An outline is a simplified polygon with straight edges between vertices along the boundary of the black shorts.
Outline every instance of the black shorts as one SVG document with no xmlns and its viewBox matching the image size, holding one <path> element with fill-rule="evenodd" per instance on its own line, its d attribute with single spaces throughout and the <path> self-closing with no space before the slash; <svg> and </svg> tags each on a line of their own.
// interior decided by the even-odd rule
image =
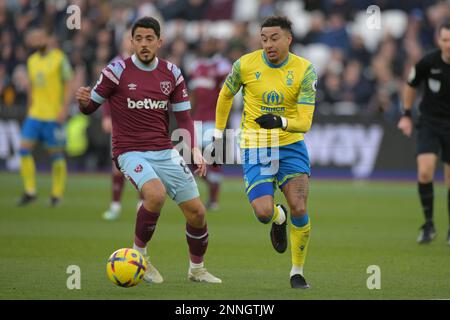
<svg viewBox="0 0 450 320">
<path fill-rule="evenodd" d="M 450 164 L 450 121 L 435 121 L 427 119 L 421 117 L 416 125 L 417 131 L 418 131 L 417 138 L 417 154 L 432 153 L 441 156 L 442 161 L 445 163 Z"/>
</svg>

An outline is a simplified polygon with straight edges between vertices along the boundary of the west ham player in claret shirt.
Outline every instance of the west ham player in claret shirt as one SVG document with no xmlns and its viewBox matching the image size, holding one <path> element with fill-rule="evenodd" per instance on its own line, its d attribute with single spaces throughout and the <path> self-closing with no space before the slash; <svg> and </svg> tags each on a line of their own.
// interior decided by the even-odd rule
<svg viewBox="0 0 450 320">
<path fill-rule="evenodd" d="M 216 283 L 221 283 L 220 279 L 212 275 L 205 269 L 203 260 L 208 244 L 208 235 L 204 206 L 201 201 L 195 179 L 180 154 L 173 148 L 169 135 L 169 111 L 173 111 L 179 127 L 187 130 L 190 134 L 190 141 L 194 163 L 199 168 L 194 172 L 204 177 L 206 170 L 206 164 L 200 151 L 196 146 L 193 123 L 190 114 L 190 103 L 185 83 L 179 68 L 171 63 L 155 56 L 161 46 L 160 27 L 158 21 L 150 17 L 145 17 L 136 21 L 132 28 L 132 44 L 135 52 L 130 58 L 110 64 L 102 72 L 96 85 L 92 90 L 88 87 L 79 88 L 76 95 L 81 112 L 89 114 L 95 111 L 106 99 L 109 103 L 113 127 L 112 138 L 113 157 L 117 165 L 124 174 L 141 193 L 143 198 L 143 204 L 138 211 L 135 230 L 135 238 L 133 248 L 141 252 L 145 257 L 149 266 L 143 279 L 148 282 L 159 283 L 164 281 L 157 269 L 151 264 L 147 250 L 147 245 L 153 234 L 167 193 L 178 204 L 186 218 L 186 236 L 189 249 L 190 262 L 188 278 L 193 281 Z"/>
</svg>

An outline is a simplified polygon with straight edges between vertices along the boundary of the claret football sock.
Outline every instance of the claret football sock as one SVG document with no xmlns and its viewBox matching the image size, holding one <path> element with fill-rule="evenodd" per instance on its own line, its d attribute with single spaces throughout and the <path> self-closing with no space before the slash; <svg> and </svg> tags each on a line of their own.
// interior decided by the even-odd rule
<svg viewBox="0 0 450 320">
<path fill-rule="evenodd" d="M 204 266 L 204 255 L 206 251 L 208 244 L 208 232 L 206 223 L 205 226 L 200 228 L 192 227 L 187 222 L 186 227 L 186 237 L 189 247 L 190 261 L 188 273 L 188 279 L 195 282 L 218 283 L 222 283 L 222 280 L 209 273 Z"/>
<path fill-rule="evenodd" d="M 135 233 L 135 243 L 138 247 L 145 248 L 147 244 L 151 239 L 155 230 L 156 224 L 160 214 L 159 212 L 150 212 L 142 205 L 138 211 L 136 220 Z"/>
<path fill-rule="evenodd" d="M 186 238 L 189 248 L 190 260 L 192 263 L 199 264 L 203 263 L 204 255 L 207 249 L 208 243 L 208 232 L 206 223 L 205 226 L 200 228 L 193 227 L 186 223 Z"/>
<path fill-rule="evenodd" d="M 122 174 L 114 174 L 113 172 L 112 177 L 112 198 L 113 202 L 115 202 L 120 203 L 123 189 L 124 188 L 125 178 Z"/>
</svg>

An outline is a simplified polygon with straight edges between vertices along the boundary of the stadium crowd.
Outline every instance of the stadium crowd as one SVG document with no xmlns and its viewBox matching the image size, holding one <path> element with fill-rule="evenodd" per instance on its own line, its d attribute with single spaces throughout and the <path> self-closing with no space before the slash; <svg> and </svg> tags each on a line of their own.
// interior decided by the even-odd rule
<svg viewBox="0 0 450 320">
<path fill-rule="evenodd" d="M 200 0 L 145 0 L 123 1 L 81 0 L 0 0 L 0 108 L 25 108 L 27 84 L 26 60 L 30 52 L 27 31 L 42 23 L 53 30 L 54 45 L 60 47 L 68 56 L 75 71 L 74 88 L 87 83 L 93 85 L 101 69 L 119 53 L 122 35 L 136 18 L 149 15 L 162 21 L 164 45 L 161 51 L 161 56 L 180 66 L 189 84 L 190 67 L 198 57 L 202 41 L 215 38 L 216 52 L 232 62 L 238 57 L 259 47 L 259 22 L 266 16 L 280 14 L 288 16 L 294 22 L 295 38 L 292 48 L 293 52 L 312 61 L 319 73 L 319 81 L 316 110 L 319 114 L 356 115 L 370 116 L 382 114 L 386 120 L 395 123 L 400 115 L 400 87 L 407 75 L 411 65 L 422 57 L 424 53 L 435 47 L 434 36 L 436 27 L 450 16 L 450 2 L 431 0 L 418 1 L 370 0 Z M 81 29 L 71 30 L 65 25 L 70 14 L 66 12 L 68 5 L 77 5 L 81 10 Z M 98 144 L 109 146 L 108 141 L 93 133 L 92 137 L 99 137 Z M 77 110 L 74 100 L 73 113 Z"/>
</svg>

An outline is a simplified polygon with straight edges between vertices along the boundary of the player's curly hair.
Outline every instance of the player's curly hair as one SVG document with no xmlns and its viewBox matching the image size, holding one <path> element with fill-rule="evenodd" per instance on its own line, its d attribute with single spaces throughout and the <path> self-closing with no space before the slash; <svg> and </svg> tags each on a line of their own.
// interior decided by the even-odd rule
<svg viewBox="0 0 450 320">
<path fill-rule="evenodd" d="M 155 33 L 158 38 L 160 37 L 160 32 L 161 30 L 159 22 L 154 18 L 150 17 L 146 16 L 148 17 L 143 17 L 134 22 L 131 31 L 133 37 L 136 29 L 140 27 L 143 28 L 149 29 L 153 29 Z"/>
<path fill-rule="evenodd" d="M 282 29 L 288 31 L 291 35 L 292 33 L 292 22 L 285 16 L 270 16 L 265 19 L 261 25 L 261 29 L 265 27 L 274 27 L 278 26 Z"/>
</svg>

